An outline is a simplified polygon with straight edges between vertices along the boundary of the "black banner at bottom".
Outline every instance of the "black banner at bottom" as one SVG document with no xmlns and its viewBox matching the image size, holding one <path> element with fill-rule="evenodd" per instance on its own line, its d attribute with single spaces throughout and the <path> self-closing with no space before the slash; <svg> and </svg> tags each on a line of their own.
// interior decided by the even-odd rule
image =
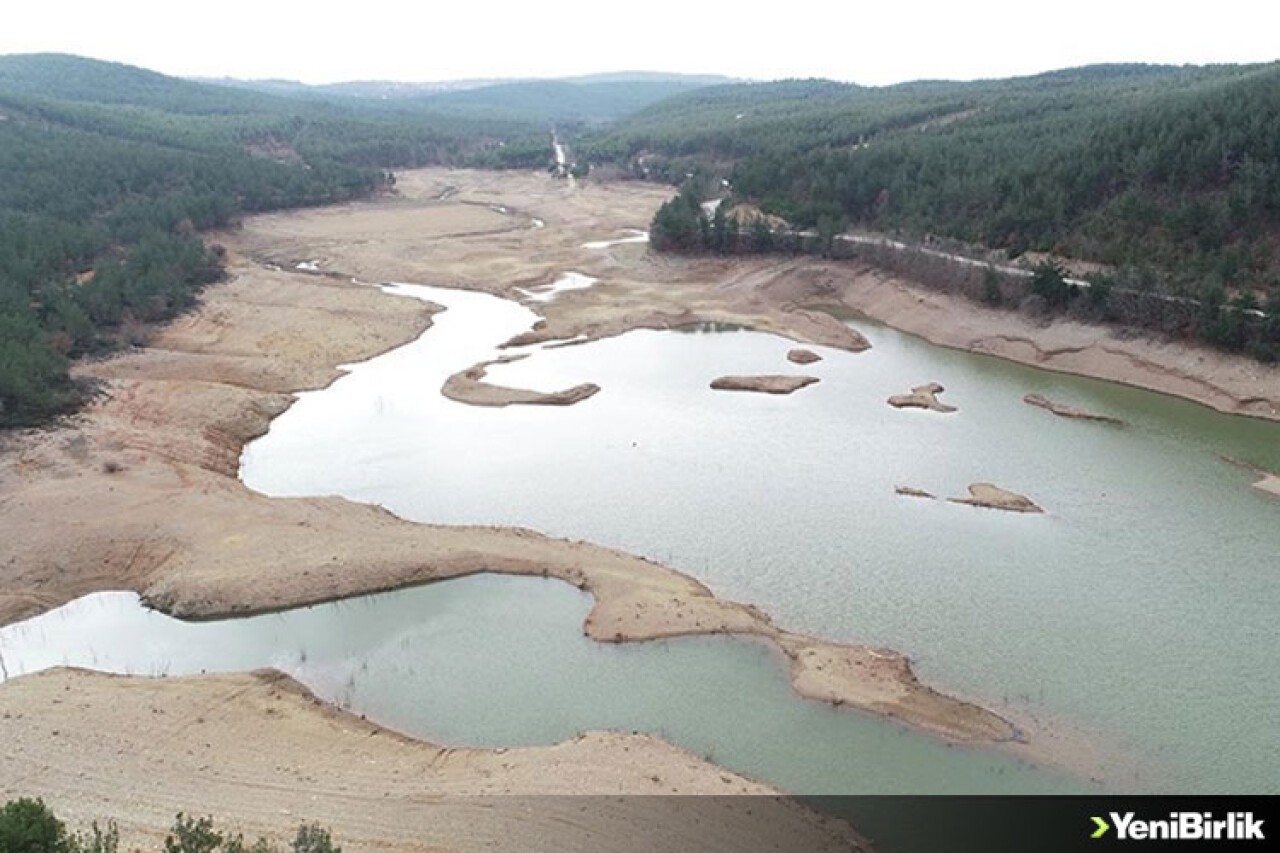
<svg viewBox="0 0 1280 853">
<path fill-rule="evenodd" d="M 831 796 L 801 798 L 811 808 L 845 820 L 880 853 L 997 853 L 1031 851 L 1035 853 L 1174 850 L 1237 850 L 1243 853 L 1275 848 L 1280 839 L 1280 798 L 1255 796 Z"/>
</svg>

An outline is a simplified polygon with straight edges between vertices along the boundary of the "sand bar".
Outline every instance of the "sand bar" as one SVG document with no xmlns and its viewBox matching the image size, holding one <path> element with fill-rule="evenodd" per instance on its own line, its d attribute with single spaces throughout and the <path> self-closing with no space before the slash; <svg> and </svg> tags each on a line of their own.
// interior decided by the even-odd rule
<svg viewBox="0 0 1280 853">
<path fill-rule="evenodd" d="M 787 395 L 818 382 L 818 377 L 789 375 L 752 375 L 748 376 L 730 375 L 717 378 L 710 383 L 711 389 L 720 390 L 756 392 L 778 395 Z"/>
<path fill-rule="evenodd" d="M 79 367 L 105 383 L 101 401 L 62 428 L 15 437 L 5 456 L 0 494 L 9 531 L 0 618 L 9 622 L 99 589 L 131 589 L 152 605 L 181 618 L 212 618 L 274 610 L 487 571 L 555 577 L 591 592 L 596 602 L 583 628 L 593 638 L 613 642 L 710 633 L 753 634 L 772 640 L 790 656 L 800 641 L 808 648 L 822 644 L 779 631 L 759 608 L 719 599 L 701 583 L 675 570 L 607 548 L 512 528 L 413 524 L 379 509 L 334 498 L 272 499 L 249 491 L 236 478 L 240 448 L 289 405 L 292 391 L 323 386 L 339 374 L 335 367 L 410 341 L 430 325 L 431 307 L 333 277 L 269 270 L 233 250 L 231 282 L 208 289 L 202 307 L 161 331 L 150 347 Z M 883 665 L 868 682 L 824 686 L 821 697 L 882 714 L 891 693 L 867 685 L 900 678 L 899 695 L 912 697 L 894 716 L 942 736 L 981 741 L 1009 726 L 999 716 L 976 708 L 984 723 L 967 729 L 976 707 L 916 689 L 903 658 Z M 923 713 L 918 697 L 935 695 L 938 707 Z"/>
<path fill-rule="evenodd" d="M 1025 403 L 1034 406 L 1045 409 L 1060 417 L 1071 419 L 1090 421 L 1123 426 L 1126 422 L 1112 416 L 1095 413 L 1082 409 L 1053 401 L 1039 394 L 1028 394 L 1023 398 Z"/>
<path fill-rule="evenodd" d="M 1043 513 L 1043 509 L 1025 496 L 1007 490 L 989 483 L 975 483 L 968 486 L 968 497 L 948 498 L 952 503 L 1023 513 Z"/>
<path fill-rule="evenodd" d="M 805 365 L 817 362 L 822 360 L 821 356 L 811 350 L 803 348 L 792 348 L 787 354 L 787 359 L 793 363 Z"/>
<path fill-rule="evenodd" d="M 543 405 L 568 406 L 590 398 L 600 391 L 600 387 L 593 383 L 583 383 L 564 390 L 552 392 L 541 392 L 491 384 L 484 381 L 487 369 L 491 365 L 508 363 L 526 358 L 526 353 L 483 362 L 452 375 L 446 380 L 440 392 L 450 399 L 471 405 L 486 407 L 504 407 L 510 405 Z"/>
<path fill-rule="evenodd" d="M 944 413 L 951 413 L 957 411 L 955 407 L 941 402 L 936 396 L 946 390 L 943 386 L 935 382 L 914 387 L 909 394 L 891 396 L 887 401 L 889 405 L 898 408 L 919 408 Z"/>
</svg>

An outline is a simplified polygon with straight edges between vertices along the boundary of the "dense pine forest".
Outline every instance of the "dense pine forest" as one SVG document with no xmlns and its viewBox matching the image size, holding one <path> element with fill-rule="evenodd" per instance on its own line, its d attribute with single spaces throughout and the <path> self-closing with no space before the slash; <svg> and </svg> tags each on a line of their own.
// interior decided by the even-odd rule
<svg viewBox="0 0 1280 853">
<path fill-rule="evenodd" d="M 671 75 L 613 75 L 558 81 L 515 81 L 442 92 L 410 84 L 358 83 L 313 88 L 279 81 L 206 83 L 177 79 L 132 67 L 58 55 L 0 56 L 0 426 L 33 425 L 74 407 L 85 395 L 68 377 L 69 360 L 138 339 L 141 327 L 192 306 L 202 286 L 222 276 L 221 253 L 198 235 L 249 213 L 357 198 L 388 185 L 391 168 L 443 164 L 496 168 L 546 168 L 550 128 L 572 141 L 578 174 L 588 168 L 683 186 L 652 224 L 655 248 L 685 252 L 813 252 L 862 258 L 987 302 L 1150 329 L 1274 360 L 1280 350 L 1280 65 L 1219 67 L 1097 66 L 1010 80 L 967 83 L 923 82 L 876 88 L 818 80 L 746 83 Z M 1052 262 L 1013 278 L 891 252 L 842 236 L 850 228 L 997 260 L 1047 255 L 1092 262 L 1089 288 L 1074 285 Z M 710 216 L 699 203 L 723 195 L 726 201 Z"/>
<path fill-rule="evenodd" d="M 1051 307 L 1069 311 L 1077 300 L 1092 318 L 1118 320 L 1181 336 L 1196 336 L 1270 360 L 1280 355 L 1280 134 L 1280 65 L 1206 68 L 1099 66 L 1011 80 L 970 83 L 918 83 L 872 89 L 822 80 L 711 87 L 649 107 L 598 136 L 586 149 L 594 161 L 618 164 L 635 176 L 686 184 L 687 191 L 655 220 L 655 243 L 686 251 L 762 250 L 783 244 L 757 229 L 728 237 L 696 207 L 703 197 L 723 194 L 718 178 L 730 181 L 730 202 L 752 202 L 797 230 L 829 237 L 809 242 L 829 252 L 830 235 L 852 227 L 897 234 L 921 242 L 942 238 L 1012 259 L 1036 251 L 1105 265 L 1092 292 L 1069 289 Z M 1112 292 L 1151 293 L 1142 310 L 1110 310 L 1107 301 Z M 991 283 L 974 289 L 1000 299 Z"/>
<path fill-rule="evenodd" d="M 198 231 L 227 225 L 244 213 L 345 200 L 371 192 L 390 180 L 386 168 L 443 163 L 489 166 L 543 166 L 549 157 L 545 125 L 386 109 L 375 105 L 282 97 L 184 81 L 130 67 L 63 56 L 0 56 L 0 426 L 31 425 L 74 406 L 83 393 L 67 376 L 69 360 L 130 340 L 142 323 L 164 319 L 192 305 L 200 288 L 222 275 L 219 253 L 199 238 Z"/>
</svg>

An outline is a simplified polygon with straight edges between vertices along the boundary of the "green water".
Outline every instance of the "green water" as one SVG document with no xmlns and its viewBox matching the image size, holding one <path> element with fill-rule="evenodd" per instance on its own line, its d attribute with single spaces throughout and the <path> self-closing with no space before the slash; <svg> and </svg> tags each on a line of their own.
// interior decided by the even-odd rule
<svg viewBox="0 0 1280 853">
<path fill-rule="evenodd" d="M 758 333 L 680 334 L 640 331 L 587 345 L 553 349 L 490 371 L 492 382 L 548 390 L 593 380 L 603 392 L 574 408 L 477 409 L 442 399 L 437 390 L 446 375 L 491 355 L 493 345 L 528 327 L 534 318 L 523 308 L 485 295 L 403 287 L 450 308 L 420 341 L 360 366 L 328 390 L 306 395 L 245 453 L 242 476 L 255 489 L 274 495 L 337 494 L 385 506 L 403 517 L 436 522 L 515 524 L 622 548 L 687 570 L 723 596 L 762 605 L 785 627 L 836 640 L 887 644 L 911 655 L 922 677 L 939 687 L 1089 734 L 1102 748 L 1108 785 L 1131 791 L 1276 792 L 1280 756 L 1280 637 L 1273 624 L 1280 607 L 1280 504 L 1250 490 L 1251 476 L 1217 458 L 1221 453 L 1280 470 L 1280 426 L 1227 416 L 1158 395 L 941 349 L 887 329 L 855 323 L 875 346 L 858 355 L 817 348 L 825 360 L 799 369 L 783 360 L 791 342 Z M 989 481 L 1030 496 L 1048 511 L 1044 516 L 1017 515 L 895 496 L 897 484 L 957 496 L 973 481 Z M 712 392 L 707 384 L 719 374 L 810 373 L 823 381 L 790 397 Z M 892 410 L 884 398 L 930 380 L 943 383 L 956 414 Z M 1066 420 L 1021 402 L 1031 392 L 1128 420 L 1127 429 Z M 898 763 L 887 747 L 877 764 Z"/>
<path fill-rule="evenodd" d="M 791 790 L 809 793 L 998 792 L 1083 791 L 1083 784 L 1000 755 L 953 748 L 876 718 L 795 697 L 777 652 L 762 643 L 726 637 L 692 638 L 625 646 L 601 645 L 582 636 L 581 625 L 591 598 L 560 581 L 486 575 L 245 619 L 186 624 L 142 607 L 133 593 L 97 593 L 18 625 L 0 628 L 0 650 L 10 677 L 64 663 L 114 672 L 163 676 L 274 667 L 293 675 L 325 699 L 399 730 L 452 745 L 505 746 L 559 742 L 585 730 L 650 731 L 720 764 Z"/>
</svg>

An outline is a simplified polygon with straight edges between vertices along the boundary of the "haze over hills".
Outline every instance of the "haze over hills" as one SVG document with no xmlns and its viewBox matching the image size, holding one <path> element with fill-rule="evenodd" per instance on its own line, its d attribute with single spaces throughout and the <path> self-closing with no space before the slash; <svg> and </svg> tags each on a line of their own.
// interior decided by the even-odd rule
<svg viewBox="0 0 1280 853">
<path fill-rule="evenodd" d="M 582 85 L 612 83 L 676 84 L 688 88 L 745 82 L 737 79 L 718 75 L 692 75 L 643 71 L 622 71 L 554 78 L 491 78 L 457 79 L 419 82 L 370 80 L 341 82 L 325 84 L 308 84 L 286 79 L 245 80 L 230 77 L 212 78 L 190 78 L 197 82 L 263 91 L 291 94 L 340 95 L 362 98 L 405 98 L 454 91 L 477 89 L 496 85 L 546 83 L 568 83 Z"/>
<path fill-rule="evenodd" d="M 238 80 L 227 78 L 204 80 L 200 82 L 244 90 L 321 99 L 379 100 L 400 108 L 429 110 L 444 113 L 528 121 L 597 123 L 619 119 L 647 106 L 704 87 L 738 82 L 726 77 L 637 71 L 606 73 L 554 79 L 481 79 L 427 82 L 358 81 L 313 85 L 281 80 Z"/>
<path fill-rule="evenodd" d="M 221 258 L 197 237 L 197 230 L 225 226 L 243 213 L 333 202 L 367 194 L 387 184 L 386 168 L 445 163 L 495 167 L 544 165 L 549 156 L 546 125 L 388 109 L 376 102 L 318 100 L 206 85 L 123 65 L 55 55 L 0 57 L 0 425 L 33 424 L 74 404 L 79 395 L 67 376 L 67 359 L 101 350 L 127 338 L 137 323 L 163 319 L 191 305 L 199 288 L 220 275 Z"/>
</svg>

